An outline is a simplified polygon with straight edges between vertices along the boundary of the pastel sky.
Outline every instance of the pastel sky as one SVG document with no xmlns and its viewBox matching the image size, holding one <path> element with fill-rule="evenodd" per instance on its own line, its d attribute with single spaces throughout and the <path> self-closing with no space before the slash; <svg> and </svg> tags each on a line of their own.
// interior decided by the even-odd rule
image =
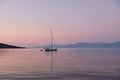
<svg viewBox="0 0 120 80">
<path fill-rule="evenodd" d="M 2 43 L 6 43 L 18 45 L 39 45 L 48 44 L 50 41 L 50 29 L 52 26 L 54 32 L 55 40 L 57 44 L 65 44 L 77 42 L 107 42 L 120 41 L 120 1 L 114 0 L 0 0 L 0 42 Z"/>
</svg>

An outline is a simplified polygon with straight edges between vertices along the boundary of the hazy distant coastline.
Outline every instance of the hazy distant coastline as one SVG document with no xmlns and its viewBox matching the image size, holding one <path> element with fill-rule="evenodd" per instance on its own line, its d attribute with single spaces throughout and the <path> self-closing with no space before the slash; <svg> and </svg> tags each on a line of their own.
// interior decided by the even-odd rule
<svg viewBox="0 0 120 80">
<path fill-rule="evenodd" d="M 60 44 L 54 45 L 55 47 L 60 48 L 120 48 L 120 41 L 115 41 L 117 42 L 106 43 L 108 42 L 98 42 L 94 43 L 84 42 L 80 42 L 69 44 L 62 45 Z M 0 49 L 3 48 L 25 48 L 27 47 L 23 47 L 12 45 L 1 43 L 0 44 Z M 34 48 L 43 48 L 50 47 L 50 45 L 46 45 L 40 46 L 39 45 L 35 47 L 31 47 Z"/>
<path fill-rule="evenodd" d="M 3 48 L 5 49 L 8 48 L 6 49 L 11 48 L 24 48 L 26 47 L 21 47 L 12 45 L 1 43 L 0 44 L 0 49 Z"/>
<path fill-rule="evenodd" d="M 120 48 L 120 41 L 116 41 L 118 42 L 105 43 L 107 42 L 98 42 L 94 43 L 84 42 L 79 42 L 71 44 L 63 45 L 54 45 L 58 48 Z M 51 45 L 46 45 L 42 46 L 37 46 L 37 48 L 41 48 L 48 47 Z"/>
</svg>

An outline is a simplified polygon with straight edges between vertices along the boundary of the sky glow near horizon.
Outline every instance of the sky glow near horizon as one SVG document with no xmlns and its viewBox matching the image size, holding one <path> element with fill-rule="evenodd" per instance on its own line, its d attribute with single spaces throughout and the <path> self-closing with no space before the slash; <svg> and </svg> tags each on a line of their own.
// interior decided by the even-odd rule
<svg viewBox="0 0 120 80">
<path fill-rule="evenodd" d="M 50 29 L 52 26 L 55 38 L 57 44 L 64 44 L 78 42 L 107 42 L 120 41 L 120 5 L 119 1 L 115 0 L 0 0 L 0 42 L 13 44 L 18 45 L 38 45 L 49 44 L 50 40 Z"/>
</svg>

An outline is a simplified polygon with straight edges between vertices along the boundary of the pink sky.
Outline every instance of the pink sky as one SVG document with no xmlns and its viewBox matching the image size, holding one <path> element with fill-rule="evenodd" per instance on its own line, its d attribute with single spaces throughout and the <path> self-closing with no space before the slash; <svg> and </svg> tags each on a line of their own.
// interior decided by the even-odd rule
<svg viewBox="0 0 120 80">
<path fill-rule="evenodd" d="M 2 43 L 6 43 L 18 45 L 38 45 L 49 44 L 50 36 L 50 29 L 52 26 L 55 38 L 57 44 L 64 44 L 78 42 L 105 42 L 120 41 L 120 6 L 114 1 L 116 0 L 58 0 L 9 0 L 1 0 L 0 3 L 0 42 Z"/>
</svg>

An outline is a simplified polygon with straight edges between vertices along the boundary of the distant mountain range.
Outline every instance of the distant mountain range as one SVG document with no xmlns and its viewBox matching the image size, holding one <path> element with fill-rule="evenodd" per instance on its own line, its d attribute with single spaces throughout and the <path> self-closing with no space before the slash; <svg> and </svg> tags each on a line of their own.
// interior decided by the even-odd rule
<svg viewBox="0 0 120 80">
<path fill-rule="evenodd" d="M 55 47 L 60 48 L 120 48 L 120 41 L 116 41 L 118 42 L 105 43 L 107 42 L 98 42 L 94 43 L 82 42 L 75 43 L 71 44 L 63 45 L 55 45 Z M 25 47 L 21 47 L 7 44 L 1 43 L 0 44 L 0 48 L 27 48 Z M 43 46 L 38 46 L 34 48 L 43 48 L 50 47 L 50 45 L 45 45 Z"/>
<path fill-rule="evenodd" d="M 12 45 L 4 44 L 5 43 L 0 43 L 0 48 L 24 48 L 26 47 L 21 47 Z"/>
<path fill-rule="evenodd" d="M 63 45 L 54 45 L 58 48 L 120 48 L 120 41 L 116 41 L 118 42 L 105 43 L 107 42 L 98 42 L 94 43 L 82 42 L 75 43 L 71 44 Z M 49 46 L 51 45 L 47 45 L 43 46 L 39 46 L 38 48 L 50 47 Z"/>
</svg>

